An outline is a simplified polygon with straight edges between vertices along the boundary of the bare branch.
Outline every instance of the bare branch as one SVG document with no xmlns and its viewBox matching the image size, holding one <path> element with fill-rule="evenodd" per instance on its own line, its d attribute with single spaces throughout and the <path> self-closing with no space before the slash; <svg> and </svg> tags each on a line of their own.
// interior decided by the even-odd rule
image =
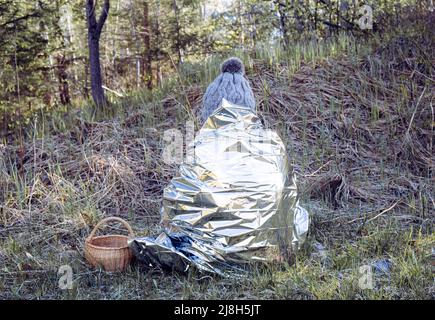
<svg viewBox="0 0 435 320">
<path fill-rule="evenodd" d="M 102 11 L 98 20 L 97 26 L 97 30 L 98 34 L 100 34 L 106 20 L 107 19 L 110 7 L 110 2 L 109 0 L 105 0 Z"/>
</svg>

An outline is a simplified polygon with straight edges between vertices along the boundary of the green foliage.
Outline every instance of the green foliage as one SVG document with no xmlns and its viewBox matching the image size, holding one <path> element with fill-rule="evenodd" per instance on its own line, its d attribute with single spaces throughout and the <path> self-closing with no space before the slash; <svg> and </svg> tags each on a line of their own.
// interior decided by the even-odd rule
<svg viewBox="0 0 435 320">
<path fill-rule="evenodd" d="M 54 84 L 50 76 L 52 62 L 50 57 L 61 47 L 59 29 L 57 23 L 59 17 L 57 13 L 61 1 L 44 1 L 32 2 L 8 0 L 0 0 L 0 46 L 2 50 L 0 57 L 0 63 L 2 67 L 0 73 L 0 134 L 13 126 L 26 124 L 35 110 L 50 107 L 49 100 L 53 90 Z"/>
</svg>

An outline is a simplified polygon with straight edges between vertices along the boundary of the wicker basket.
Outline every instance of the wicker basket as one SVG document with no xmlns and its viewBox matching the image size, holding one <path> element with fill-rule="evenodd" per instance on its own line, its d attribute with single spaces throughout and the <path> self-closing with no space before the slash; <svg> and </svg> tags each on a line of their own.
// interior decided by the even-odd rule
<svg viewBox="0 0 435 320">
<path fill-rule="evenodd" d="M 133 237 L 133 231 L 129 224 L 123 219 L 116 217 L 107 217 L 109 218 L 102 219 L 95 227 L 89 236 L 85 241 L 84 250 L 86 260 L 94 267 L 102 266 L 105 271 L 115 272 L 124 271 L 132 259 L 132 253 L 127 242 L 130 237 Z M 94 237 L 96 230 L 103 224 L 107 223 L 109 221 L 117 221 L 122 223 L 127 229 L 129 233 L 129 237 L 123 235 L 109 235 Z"/>
</svg>

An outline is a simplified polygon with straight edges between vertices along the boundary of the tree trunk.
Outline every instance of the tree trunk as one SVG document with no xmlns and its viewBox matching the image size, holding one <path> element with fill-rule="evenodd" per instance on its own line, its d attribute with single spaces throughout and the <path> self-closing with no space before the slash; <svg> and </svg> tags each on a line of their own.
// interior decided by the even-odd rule
<svg viewBox="0 0 435 320">
<path fill-rule="evenodd" d="M 181 43 L 181 39 L 180 30 L 181 29 L 179 21 L 179 8 L 176 0 L 173 0 L 173 7 L 175 19 L 176 26 L 176 42 L 175 44 L 177 53 L 178 61 L 178 65 L 181 65 L 182 63 Z"/>
<path fill-rule="evenodd" d="M 150 38 L 150 31 L 149 12 L 149 8 L 148 3 L 149 2 L 145 1 L 143 11 L 143 25 L 144 29 L 143 34 L 144 47 L 143 64 L 142 70 L 143 74 L 142 76 L 145 83 L 148 89 L 152 90 L 152 56 Z"/>
<path fill-rule="evenodd" d="M 70 103 L 70 99 L 68 81 L 68 75 L 66 71 L 68 63 L 64 55 L 62 54 L 61 54 L 56 57 L 57 63 L 57 68 L 58 84 L 60 100 L 63 105 L 66 105 Z"/>
<path fill-rule="evenodd" d="M 135 63 L 135 67 L 136 71 L 135 70 L 136 78 L 136 87 L 139 88 L 141 84 L 142 72 L 141 73 L 142 62 L 140 44 L 139 40 L 137 36 L 136 27 L 135 15 L 134 14 L 136 10 L 134 1 L 132 0 L 129 1 L 130 19 L 130 23 L 131 37 L 132 41 L 134 44 L 135 50 L 132 49 Z"/>
<path fill-rule="evenodd" d="M 105 0 L 101 13 L 97 21 L 95 13 L 95 4 L 94 0 L 87 0 L 86 7 L 88 30 L 89 61 L 90 65 L 91 86 L 92 96 L 94 101 L 97 106 L 103 106 L 107 103 L 102 86 L 102 81 L 100 61 L 100 56 L 99 43 L 101 32 L 109 11 L 109 0 Z"/>
<path fill-rule="evenodd" d="M 285 49 L 287 49 L 289 45 L 289 40 L 288 38 L 286 18 L 287 0 L 284 5 L 283 3 L 282 3 L 278 0 L 276 0 L 275 3 L 276 4 L 279 16 L 280 25 L 280 29 L 283 39 L 283 44 Z"/>
<path fill-rule="evenodd" d="M 85 58 L 83 63 L 84 71 L 84 77 L 85 75 L 83 91 L 84 98 L 88 99 L 89 97 L 89 87 L 88 83 L 89 79 L 88 80 L 89 68 L 89 61 L 86 59 Z"/>
<path fill-rule="evenodd" d="M 241 34 L 239 35 L 241 36 L 240 40 L 243 47 L 244 47 L 245 39 L 244 26 L 243 19 L 242 4 L 240 0 L 238 3 L 237 11 L 238 10 L 239 21 Z"/>
<path fill-rule="evenodd" d="M 155 28 L 154 33 L 156 36 L 156 50 L 154 50 L 154 56 L 156 63 L 156 82 L 158 87 L 161 87 L 162 83 L 162 75 L 160 65 L 161 56 L 160 51 L 161 44 L 160 29 L 159 18 L 160 20 L 160 3 L 158 0 L 156 9 L 157 11 L 155 17 Z"/>
<path fill-rule="evenodd" d="M 104 91 L 102 87 L 102 81 L 100 61 L 99 43 L 99 39 L 94 39 L 90 36 L 88 41 L 89 51 L 90 72 L 91 84 L 91 93 L 94 101 L 96 105 L 100 106 L 105 104 L 106 102 Z"/>
</svg>

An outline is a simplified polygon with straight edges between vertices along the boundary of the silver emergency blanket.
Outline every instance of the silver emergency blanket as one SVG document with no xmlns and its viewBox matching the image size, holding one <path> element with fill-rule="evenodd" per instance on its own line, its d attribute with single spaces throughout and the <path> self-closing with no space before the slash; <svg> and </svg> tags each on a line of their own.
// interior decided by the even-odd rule
<svg viewBox="0 0 435 320">
<path fill-rule="evenodd" d="M 265 128 L 257 115 L 247 108 L 223 100 L 220 107 L 211 115 L 188 147 L 187 154 L 191 156 L 180 165 L 178 173 L 164 190 L 161 217 L 162 233 L 156 237 L 144 237 L 133 239 L 129 243 L 136 257 L 145 263 L 185 271 L 191 264 L 202 270 L 224 274 L 229 270 L 256 261 L 271 261 L 287 256 L 298 249 L 305 239 L 309 223 L 309 214 L 298 203 L 296 179 L 289 165 L 284 144 L 276 133 Z"/>
</svg>

